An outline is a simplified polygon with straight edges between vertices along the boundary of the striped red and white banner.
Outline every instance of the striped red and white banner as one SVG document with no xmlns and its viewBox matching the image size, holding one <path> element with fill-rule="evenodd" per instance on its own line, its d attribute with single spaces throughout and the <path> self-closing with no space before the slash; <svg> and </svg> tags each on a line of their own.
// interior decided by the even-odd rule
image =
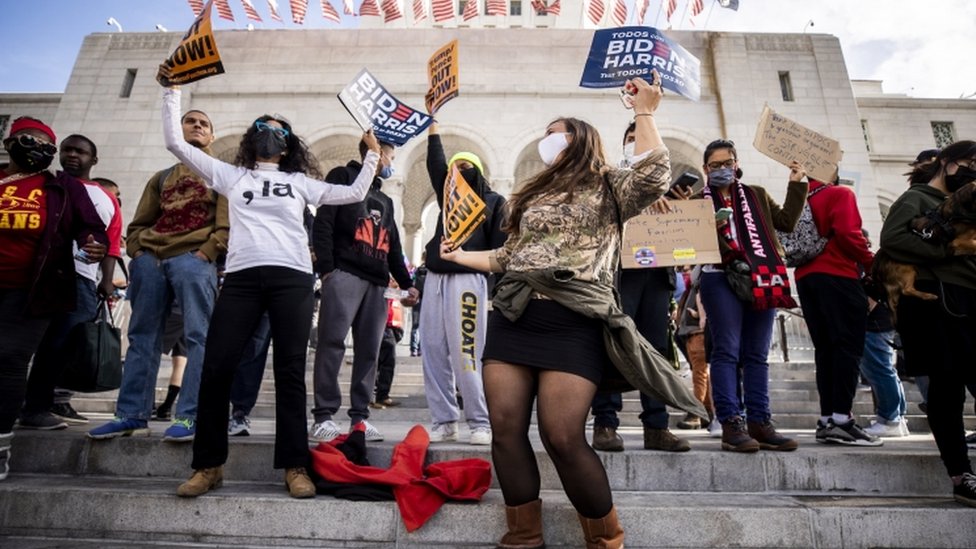
<svg viewBox="0 0 976 549">
<path fill-rule="evenodd" d="M 650 0 L 637 0 L 636 5 L 636 20 L 637 24 L 641 25 L 645 24 L 646 13 L 649 7 Z"/>
<path fill-rule="evenodd" d="M 548 8 L 547 8 L 545 0 L 532 0 L 531 5 L 534 12 L 538 15 L 542 14 L 547 13 Z"/>
<path fill-rule="evenodd" d="M 378 5 L 376 4 L 376 0 L 363 0 L 363 2 L 360 6 L 359 16 L 381 16 L 381 14 Z"/>
<path fill-rule="evenodd" d="M 464 9 L 462 17 L 465 22 L 476 17 L 479 15 L 479 0 L 467 0 Z"/>
<path fill-rule="evenodd" d="M 384 22 L 387 23 L 402 18 L 403 14 L 399 4 L 399 0 L 383 0 L 381 6 L 384 16 Z"/>
<path fill-rule="evenodd" d="M 337 23 L 341 23 L 341 19 L 340 15 L 333 5 L 332 6 L 331 0 L 321 0 L 322 15 L 324 19 Z"/>
<path fill-rule="evenodd" d="M 486 15 L 493 16 L 503 16 L 507 15 L 508 9 L 508 4 L 507 0 L 487 0 L 486 7 Z"/>
<path fill-rule="evenodd" d="M 553 2 L 547 7 L 547 12 L 551 15 L 560 15 L 561 9 L 560 0 L 550 0 Z"/>
<path fill-rule="evenodd" d="M 612 19 L 617 26 L 622 26 L 626 24 L 628 17 L 628 7 L 625 0 L 616 0 L 612 14 Z"/>
<path fill-rule="evenodd" d="M 281 22 L 283 21 L 279 14 L 278 8 L 278 4 L 277 0 L 267 0 L 269 8 L 271 18 L 276 21 Z"/>
<path fill-rule="evenodd" d="M 356 15 L 354 7 L 354 0 L 343 0 L 344 14 L 349 15 Z"/>
<path fill-rule="evenodd" d="M 589 20 L 595 25 L 599 25 L 601 22 L 604 16 L 606 8 L 604 0 L 590 0 L 590 1 L 587 13 Z"/>
<path fill-rule="evenodd" d="M 303 24 L 305 16 L 306 16 L 308 0 L 289 0 L 289 5 L 292 16 L 292 22 L 299 25 Z"/>
<path fill-rule="evenodd" d="M 247 18 L 253 20 L 260 22 L 262 21 L 260 16 L 254 7 L 250 0 L 241 0 Z"/>
<path fill-rule="evenodd" d="M 703 0 L 692 0 L 691 5 L 691 17 L 694 17 L 701 13 L 704 9 Z"/>
<path fill-rule="evenodd" d="M 198 16 L 202 13 L 204 5 L 204 0 L 188 0 L 189 5 L 194 14 L 194 16 Z"/>
<path fill-rule="evenodd" d="M 432 8 L 433 18 L 435 22 L 440 22 L 451 19 L 455 16 L 454 7 L 454 0 L 432 0 Z"/>
<path fill-rule="evenodd" d="M 677 8 L 677 0 L 662 0 L 667 4 L 666 11 L 666 17 L 668 22 L 670 22 Z"/>
<path fill-rule="evenodd" d="M 413 0 L 413 9 L 414 21 L 418 22 L 426 19 L 428 15 L 427 13 L 427 9 L 425 4 L 425 0 Z"/>
<path fill-rule="evenodd" d="M 228 0 L 215 0 L 215 4 L 217 8 L 218 15 L 219 17 L 227 20 L 234 21 L 234 17 L 229 4 Z"/>
</svg>

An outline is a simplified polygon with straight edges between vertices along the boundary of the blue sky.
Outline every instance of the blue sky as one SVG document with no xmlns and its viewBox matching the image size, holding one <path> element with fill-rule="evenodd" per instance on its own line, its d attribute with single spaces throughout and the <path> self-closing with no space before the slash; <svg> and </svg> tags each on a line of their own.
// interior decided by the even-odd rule
<svg viewBox="0 0 976 549">
<path fill-rule="evenodd" d="M 970 52 L 976 51 L 976 2 L 969 0 L 943 0 L 923 2 L 918 0 L 740 0 L 739 12 L 712 6 L 715 0 L 705 0 L 705 10 L 691 27 L 687 19 L 673 22 L 675 28 L 740 32 L 812 32 L 832 34 L 840 38 L 851 78 L 884 80 L 884 91 L 920 97 L 945 97 L 976 96 L 976 76 Z M 0 9 L 0 34 L 6 45 L 0 57 L 0 92 L 63 92 L 84 36 L 91 33 L 115 31 L 105 20 L 113 16 L 126 31 L 151 32 L 159 24 L 174 32 L 185 30 L 194 18 L 186 0 L 4 0 Z M 339 28 L 321 17 L 318 0 L 310 0 L 305 24 L 300 27 L 291 23 L 287 0 L 277 0 L 284 24 L 270 20 L 267 0 L 251 0 L 265 22 L 254 24 L 256 28 Z M 216 29 L 244 28 L 248 23 L 240 0 L 229 0 L 236 19 L 234 23 L 214 17 Z M 678 0 L 676 19 L 687 13 L 687 0 Z M 652 0 L 649 17 L 657 16 L 660 0 Z M 411 0 L 400 0 L 401 5 L 409 5 Z M 563 0 L 564 4 L 584 0 Z M 332 0 L 339 7 L 342 0 Z"/>
</svg>

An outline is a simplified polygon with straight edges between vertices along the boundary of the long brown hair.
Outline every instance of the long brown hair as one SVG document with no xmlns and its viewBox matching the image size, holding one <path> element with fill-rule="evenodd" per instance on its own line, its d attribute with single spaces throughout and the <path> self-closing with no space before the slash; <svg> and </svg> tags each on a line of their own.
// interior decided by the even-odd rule
<svg viewBox="0 0 976 549">
<path fill-rule="evenodd" d="M 549 123 L 546 128 L 558 122 L 563 122 L 572 139 L 557 161 L 527 181 L 519 191 L 513 194 L 507 203 L 509 210 L 506 223 L 503 229 L 510 234 L 518 234 L 521 218 L 530 202 L 541 196 L 565 193 L 564 203 L 572 202 L 575 190 L 588 188 L 601 184 L 603 174 L 607 171 L 604 149 L 599 133 L 592 125 L 575 118 L 559 118 Z"/>
</svg>

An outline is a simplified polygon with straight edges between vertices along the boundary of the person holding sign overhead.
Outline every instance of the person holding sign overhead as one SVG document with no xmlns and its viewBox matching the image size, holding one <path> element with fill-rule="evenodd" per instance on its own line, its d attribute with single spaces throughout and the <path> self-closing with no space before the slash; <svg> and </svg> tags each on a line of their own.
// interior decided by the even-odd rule
<svg viewBox="0 0 976 549">
<path fill-rule="evenodd" d="M 467 185 L 454 187 L 477 195 L 484 204 L 484 217 L 463 245 L 464 250 L 477 251 L 496 249 L 505 243 L 506 236 L 503 230 L 505 199 L 489 187 L 480 157 L 468 152 L 458 152 L 447 162 L 437 124 L 433 123 L 429 128 L 427 167 L 434 193 L 442 210 L 433 236 L 426 246 L 427 267 L 421 339 L 425 392 L 432 417 L 431 442 L 457 441 L 460 413 L 455 388 L 459 387 L 464 404 L 464 414 L 470 430 L 470 444 L 486 445 L 491 443 L 491 431 L 483 384 L 481 355 L 484 347 L 487 316 L 488 279 L 484 274 L 440 257 L 440 243 L 445 234 L 444 213 L 451 201 L 444 196 L 448 181 L 459 173 Z M 456 208 L 452 215 L 459 216 L 467 212 L 473 217 L 473 209 Z M 452 201 L 464 203 L 463 197 Z"/>
<path fill-rule="evenodd" d="M 194 498 L 222 484 L 222 466 L 227 459 L 228 405 L 233 377 L 245 347 L 265 311 L 269 316 L 274 347 L 274 365 L 276 400 L 276 437 L 274 467 L 286 470 L 285 481 L 292 498 L 314 497 L 315 489 L 306 472 L 309 456 L 305 435 L 306 393 L 304 378 L 308 334 L 311 327 L 314 279 L 307 235 L 303 222 L 307 205 L 343 204 L 361 201 L 369 188 L 379 157 L 379 144 L 369 131 L 363 138 L 369 148 L 360 177 L 350 186 L 322 182 L 313 156 L 281 115 L 257 117 L 242 137 L 234 164 L 223 163 L 182 140 L 179 132 L 180 89 L 168 88 L 163 95 L 163 125 L 166 148 L 210 186 L 228 199 L 230 226 L 225 282 L 216 302 L 207 341 L 201 383 L 191 479 L 178 486 L 177 495 Z"/>
<path fill-rule="evenodd" d="M 618 521 L 605 469 L 584 435 L 590 404 L 603 375 L 604 365 L 611 362 L 620 369 L 636 362 L 660 374 L 665 382 L 658 389 L 667 402 L 706 413 L 683 385 L 666 360 L 637 335 L 632 321 L 620 310 L 613 295 L 613 276 L 617 266 L 621 225 L 664 194 L 670 181 L 670 159 L 653 119 L 661 100 L 660 77 L 654 72 L 654 86 L 641 79 L 632 80 L 636 118 L 635 163 L 631 171 L 610 168 L 598 132 L 589 124 L 576 118 L 560 118 L 549 124 L 537 148 L 546 168 L 523 185 L 510 199 L 504 247 L 486 251 L 467 251 L 448 241 L 442 242 L 440 257 L 480 271 L 505 272 L 496 289 L 483 359 L 486 396 L 493 434 L 492 458 L 507 507 L 508 532 L 501 539 L 499 547 L 543 547 L 539 472 L 528 436 L 533 401 L 537 404 L 540 437 L 580 518 L 587 547 L 622 547 L 624 532 Z"/>
<path fill-rule="evenodd" d="M 790 283 L 783 260 L 782 247 L 773 229 L 789 232 L 795 227 L 806 199 L 807 187 L 804 168 L 798 162 L 792 162 L 786 199 L 781 208 L 762 187 L 742 184 L 735 146 L 731 140 L 715 140 L 705 148 L 703 169 L 708 179 L 702 194 L 714 203 L 722 264 L 703 266 L 699 296 L 708 315 L 708 327 L 712 340 L 711 366 L 712 396 L 717 418 L 722 425 L 722 449 L 735 452 L 755 452 L 760 449 L 788 451 L 797 449 L 797 442 L 779 434 L 772 425 L 768 389 L 768 352 L 776 307 L 793 308 L 797 306 L 790 294 Z M 741 365 L 743 393 L 747 415 L 745 419 L 737 390 L 738 380 L 737 370 Z"/>
</svg>

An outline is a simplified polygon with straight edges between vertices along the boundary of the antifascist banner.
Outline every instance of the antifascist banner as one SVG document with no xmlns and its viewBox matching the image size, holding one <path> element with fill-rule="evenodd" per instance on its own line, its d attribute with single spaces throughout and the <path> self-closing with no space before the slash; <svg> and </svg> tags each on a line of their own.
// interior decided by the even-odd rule
<svg viewBox="0 0 976 549">
<path fill-rule="evenodd" d="M 605 88 L 620 87 L 628 80 L 635 77 L 641 77 L 648 81 L 652 69 L 656 69 L 661 77 L 663 87 L 695 101 L 699 101 L 701 90 L 700 61 L 676 42 L 666 37 L 655 28 L 634 26 L 630 27 L 621 27 L 596 31 L 580 82 L 582 88 Z"/>
<path fill-rule="evenodd" d="M 176 50 L 164 63 L 168 71 L 160 70 L 157 76 L 157 80 L 166 87 L 191 83 L 213 75 L 222 74 L 224 70 L 213 33 L 211 21 L 211 10 L 212 0 L 210 0 L 185 34 Z"/>
<path fill-rule="evenodd" d="M 435 114 L 443 104 L 459 95 L 459 83 L 458 74 L 459 70 L 458 47 L 458 41 L 454 40 L 441 48 L 428 60 L 428 76 L 430 84 L 430 88 L 425 97 L 426 108 L 431 115 Z"/>
<path fill-rule="evenodd" d="M 463 177 L 455 164 L 451 169 L 444 187 L 442 218 L 445 236 L 457 246 L 461 246 L 473 233 L 486 218 L 485 203 L 469 185 Z"/>
<path fill-rule="evenodd" d="M 365 67 L 338 95 L 339 100 L 364 131 L 372 128 L 378 140 L 391 143 L 399 146 L 423 132 L 432 121 L 432 117 L 405 104 L 389 93 Z"/>
</svg>

